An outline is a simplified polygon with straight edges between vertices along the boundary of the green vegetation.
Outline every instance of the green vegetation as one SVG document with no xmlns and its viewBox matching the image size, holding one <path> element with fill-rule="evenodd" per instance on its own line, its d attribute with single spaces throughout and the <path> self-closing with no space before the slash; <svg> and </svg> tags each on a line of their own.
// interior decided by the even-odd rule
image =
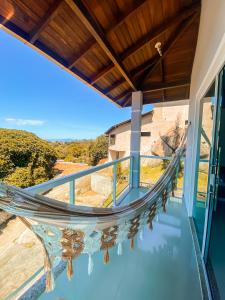
<svg viewBox="0 0 225 300">
<path fill-rule="evenodd" d="M 59 142 L 56 142 L 52 143 L 56 152 L 57 156 L 58 159 L 62 159 L 69 162 L 81 162 L 89 164 L 93 166 L 98 164 L 100 160 L 107 157 L 108 147 L 108 140 L 106 136 L 102 135 L 98 137 L 97 136 L 96 140 L 84 140 L 72 142 L 63 143 Z"/>
<path fill-rule="evenodd" d="M 26 131 L 10 129 L 0 129 L 0 179 L 6 183 L 24 188 L 32 185 L 41 183 L 50 179 L 53 177 L 53 168 L 56 161 L 56 155 L 53 147 L 48 142 L 41 139 L 35 135 Z"/>
<path fill-rule="evenodd" d="M 94 142 L 89 149 L 89 163 L 93 166 L 97 165 L 101 159 L 106 158 L 108 153 L 108 139 L 106 136 L 102 135 L 98 137 L 97 138 Z"/>
<path fill-rule="evenodd" d="M 89 150 L 94 142 L 91 140 L 82 140 L 80 141 L 68 142 L 64 143 L 60 142 L 54 142 L 52 143 L 56 153 L 58 159 L 63 159 L 64 161 L 77 163 L 76 162 L 82 163 L 81 162 L 85 163 L 89 163 L 88 159 L 89 157 Z"/>
<path fill-rule="evenodd" d="M 9 184 L 21 187 L 23 188 L 38 184 L 53 178 L 54 174 L 54 166 L 57 159 L 64 159 L 65 161 L 76 162 L 84 162 L 93 165 L 98 164 L 100 160 L 107 157 L 108 141 L 106 137 L 102 135 L 95 140 L 85 140 L 65 143 L 55 142 L 48 142 L 37 137 L 36 135 L 26 131 L 10 129 L 0 129 L 0 180 Z"/>
</svg>

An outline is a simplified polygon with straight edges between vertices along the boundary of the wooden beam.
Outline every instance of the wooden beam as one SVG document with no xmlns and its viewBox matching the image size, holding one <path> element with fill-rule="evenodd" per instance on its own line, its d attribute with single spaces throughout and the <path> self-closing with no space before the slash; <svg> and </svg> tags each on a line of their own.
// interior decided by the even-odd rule
<svg viewBox="0 0 225 300">
<path fill-rule="evenodd" d="M 127 94 L 129 95 L 124 99 L 126 100 L 122 103 L 122 107 L 126 107 L 129 102 L 131 102 L 131 95 Z"/>
<path fill-rule="evenodd" d="M 126 12 L 121 14 L 118 18 L 115 18 L 114 22 L 111 23 L 109 28 L 106 31 L 106 36 L 108 36 L 111 32 L 115 30 L 129 17 L 133 14 L 144 4 L 150 0 L 136 0 L 134 6 L 129 8 Z M 71 68 L 76 64 L 78 60 L 82 58 L 92 47 L 96 45 L 96 41 L 94 40 L 88 47 L 84 46 L 84 48 L 80 50 L 80 57 L 79 54 L 75 55 L 74 59 L 71 63 L 72 67 L 69 68 Z M 113 65 L 112 65 L 113 67 L 115 66 Z"/>
<path fill-rule="evenodd" d="M 110 86 L 110 87 L 105 89 L 105 91 L 106 95 L 110 94 L 112 91 L 121 85 L 126 82 L 123 78 L 119 80 L 118 80 L 111 85 Z"/>
<path fill-rule="evenodd" d="M 142 73 L 147 69 L 148 69 L 150 65 L 153 66 L 158 60 L 158 54 L 152 58 L 135 68 L 130 71 L 131 76 L 135 78 L 136 77 L 141 73 Z M 124 79 L 121 79 L 115 82 L 115 83 L 105 90 L 107 90 L 107 94 L 108 94 L 113 90 L 121 85 L 126 82 Z"/>
<path fill-rule="evenodd" d="M 116 102 L 118 101 L 132 92 L 132 90 L 130 89 L 128 90 L 126 90 L 117 96 L 112 99 Z"/>
<path fill-rule="evenodd" d="M 93 45 L 94 44 L 96 44 L 95 40 L 92 38 L 87 41 L 82 49 L 76 53 L 75 54 L 71 60 L 69 65 L 69 69 L 72 69 L 76 64 L 78 60 L 82 58 Z"/>
<path fill-rule="evenodd" d="M 178 81 L 170 82 L 159 83 L 149 84 L 148 87 L 147 85 L 143 91 L 144 94 L 153 92 L 158 91 L 164 91 L 170 89 L 185 87 L 191 86 L 190 85 L 190 80 L 182 80 Z M 127 105 L 126 100 L 130 95 L 132 91 L 131 90 L 127 91 L 127 90 L 117 96 L 112 99 L 116 102 L 117 102 L 123 98 L 124 97 L 125 97 L 125 101 L 122 105 L 123 107 Z"/>
<path fill-rule="evenodd" d="M 200 4 L 201 3 L 197 2 L 185 8 L 184 9 L 177 13 L 175 17 L 171 17 L 168 21 L 160 25 L 155 29 L 150 31 L 146 35 L 141 38 L 134 44 L 127 49 L 122 53 L 120 55 L 122 61 L 126 60 L 129 56 L 133 55 L 136 52 L 155 39 L 163 33 L 167 31 L 170 27 L 174 26 L 185 19 L 186 19 L 200 9 Z M 103 77 L 108 73 L 114 68 L 114 64 L 109 64 L 109 65 L 103 68 L 98 74 L 94 75 L 91 81 L 95 83 Z"/>
<path fill-rule="evenodd" d="M 121 55 L 122 60 L 126 59 L 137 51 L 138 51 L 148 43 L 149 43 L 159 36 L 165 32 L 171 27 L 176 25 L 195 13 L 195 12 L 200 10 L 200 4 L 201 3 L 197 2 L 185 8 L 172 17 L 162 24 L 159 25 L 156 29 L 152 30 L 145 35 L 141 38 L 133 45 L 124 51 Z"/>
<path fill-rule="evenodd" d="M 64 0 L 55 0 L 55 1 L 48 11 L 47 12 L 43 19 L 42 19 L 41 23 L 37 25 L 35 29 L 30 33 L 30 38 L 29 40 L 31 44 L 34 44 L 39 37 L 41 33 L 48 25 L 51 21 L 56 15 L 58 11 L 59 6 L 60 6 L 63 1 Z"/>
<path fill-rule="evenodd" d="M 103 77 L 108 73 L 115 67 L 114 64 L 110 63 L 112 64 L 110 64 L 106 67 L 105 67 L 96 74 L 97 75 L 92 76 L 91 80 L 91 84 L 94 84 L 95 83 Z"/>
<path fill-rule="evenodd" d="M 178 80 L 180 81 L 169 82 L 157 83 L 159 84 L 154 83 L 146 85 L 144 91 L 143 89 L 143 93 L 149 93 L 157 91 L 162 91 L 170 89 L 178 88 L 182 87 L 186 87 L 190 86 L 190 80 Z"/>
<path fill-rule="evenodd" d="M 196 17 L 198 13 L 195 13 L 195 14 L 182 22 L 181 24 L 172 35 L 169 39 L 165 46 L 162 49 L 162 56 L 158 56 L 158 58 L 156 62 L 155 62 L 153 66 L 151 64 L 149 67 L 146 71 L 145 74 L 142 75 L 138 85 L 137 85 L 139 89 L 142 89 L 144 84 L 145 80 L 150 77 L 153 72 L 156 68 L 161 62 L 161 61 L 169 52 L 173 46 L 177 41 L 183 34 L 186 29 L 190 26 Z"/>
<path fill-rule="evenodd" d="M 129 73 L 124 67 L 121 60 L 120 59 L 115 52 L 106 38 L 106 37 L 103 30 L 100 25 L 97 21 L 90 13 L 90 12 L 85 6 L 81 0 L 66 0 L 67 3 L 76 14 L 91 34 L 96 40 L 100 46 L 104 51 L 113 63 L 117 68 L 121 74 L 126 80 L 134 91 L 136 91 L 136 88 L 134 83 L 133 82 Z"/>
</svg>

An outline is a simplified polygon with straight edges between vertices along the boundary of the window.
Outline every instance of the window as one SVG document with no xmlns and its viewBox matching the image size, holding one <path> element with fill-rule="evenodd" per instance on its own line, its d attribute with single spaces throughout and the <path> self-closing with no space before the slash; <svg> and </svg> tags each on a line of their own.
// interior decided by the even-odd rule
<svg viewBox="0 0 225 300">
<path fill-rule="evenodd" d="M 110 146 L 111 145 L 115 145 L 116 140 L 116 136 L 117 135 L 113 134 L 111 136 L 110 134 L 109 141 Z"/>
<path fill-rule="evenodd" d="M 151 136 L 151 132 L 141 132 L 141 136 L 146 137 L 150 137 Z"/>
</svg>

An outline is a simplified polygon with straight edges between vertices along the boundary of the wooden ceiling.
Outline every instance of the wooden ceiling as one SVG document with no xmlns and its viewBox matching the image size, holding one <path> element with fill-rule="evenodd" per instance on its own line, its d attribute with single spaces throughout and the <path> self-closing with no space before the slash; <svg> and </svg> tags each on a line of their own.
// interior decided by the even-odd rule
<svg viewBox="0 0 225 300">
<path fill-rule="evenodd" d="M 44 0 L 0 0 L 0 23 L 9 31 L 39 51 L 52 59 L 69 72 L 97 90 L 119 106 L 124 107 L 131 105 L 131 91 L 143 90 L 144 94 L 144 104 L 185 99 L 189 97 L 190 80 L 197 39 L 201 5 L 200 1 L 187 0 Z M 157 42 L 161 42 L 161 57 L 155 46 Z"/>
</svg>

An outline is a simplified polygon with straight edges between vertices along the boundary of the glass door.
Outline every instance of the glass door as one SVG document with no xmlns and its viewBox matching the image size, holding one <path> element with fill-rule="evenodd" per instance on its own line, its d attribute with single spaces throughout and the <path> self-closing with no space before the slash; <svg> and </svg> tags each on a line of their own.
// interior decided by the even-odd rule
<svg viewBox="0 0 225 300">
<path fill-rule="evenodd" d="M 205 238 L 203 243 L 204 257 L 211 290 L 213 299 L 225 299 L 225 103 L 224 98 L 225 80 L 224 71 L 222 70 L 219 76 L 218 87 L 218 93 L 215 117 L 216 115 L 213 133 L 214 137 L 213 140 L 210 163 L 210 172 L 208 190 L 209 197 L 208 198 L 208 204 L 207 208 Z"/>
<path fill-rule="evenodd" d="M 197 164 L 196 172 L 195 195 L 193 210 L 193 218 L 195 226 L 200 247 L 202 247 L 203 241 L 205 222 L 205 217 L 207 204 L 208 194 L 207 190 L 208 190 L 210 163 L 209 163 L 213 137 L 213 128 L 215 117 L 215 96 L 216 84 L 214 81 L 209 90 L 201 100 L 200 107 L 200 111 L 198 137 Z"/>
</svg>

